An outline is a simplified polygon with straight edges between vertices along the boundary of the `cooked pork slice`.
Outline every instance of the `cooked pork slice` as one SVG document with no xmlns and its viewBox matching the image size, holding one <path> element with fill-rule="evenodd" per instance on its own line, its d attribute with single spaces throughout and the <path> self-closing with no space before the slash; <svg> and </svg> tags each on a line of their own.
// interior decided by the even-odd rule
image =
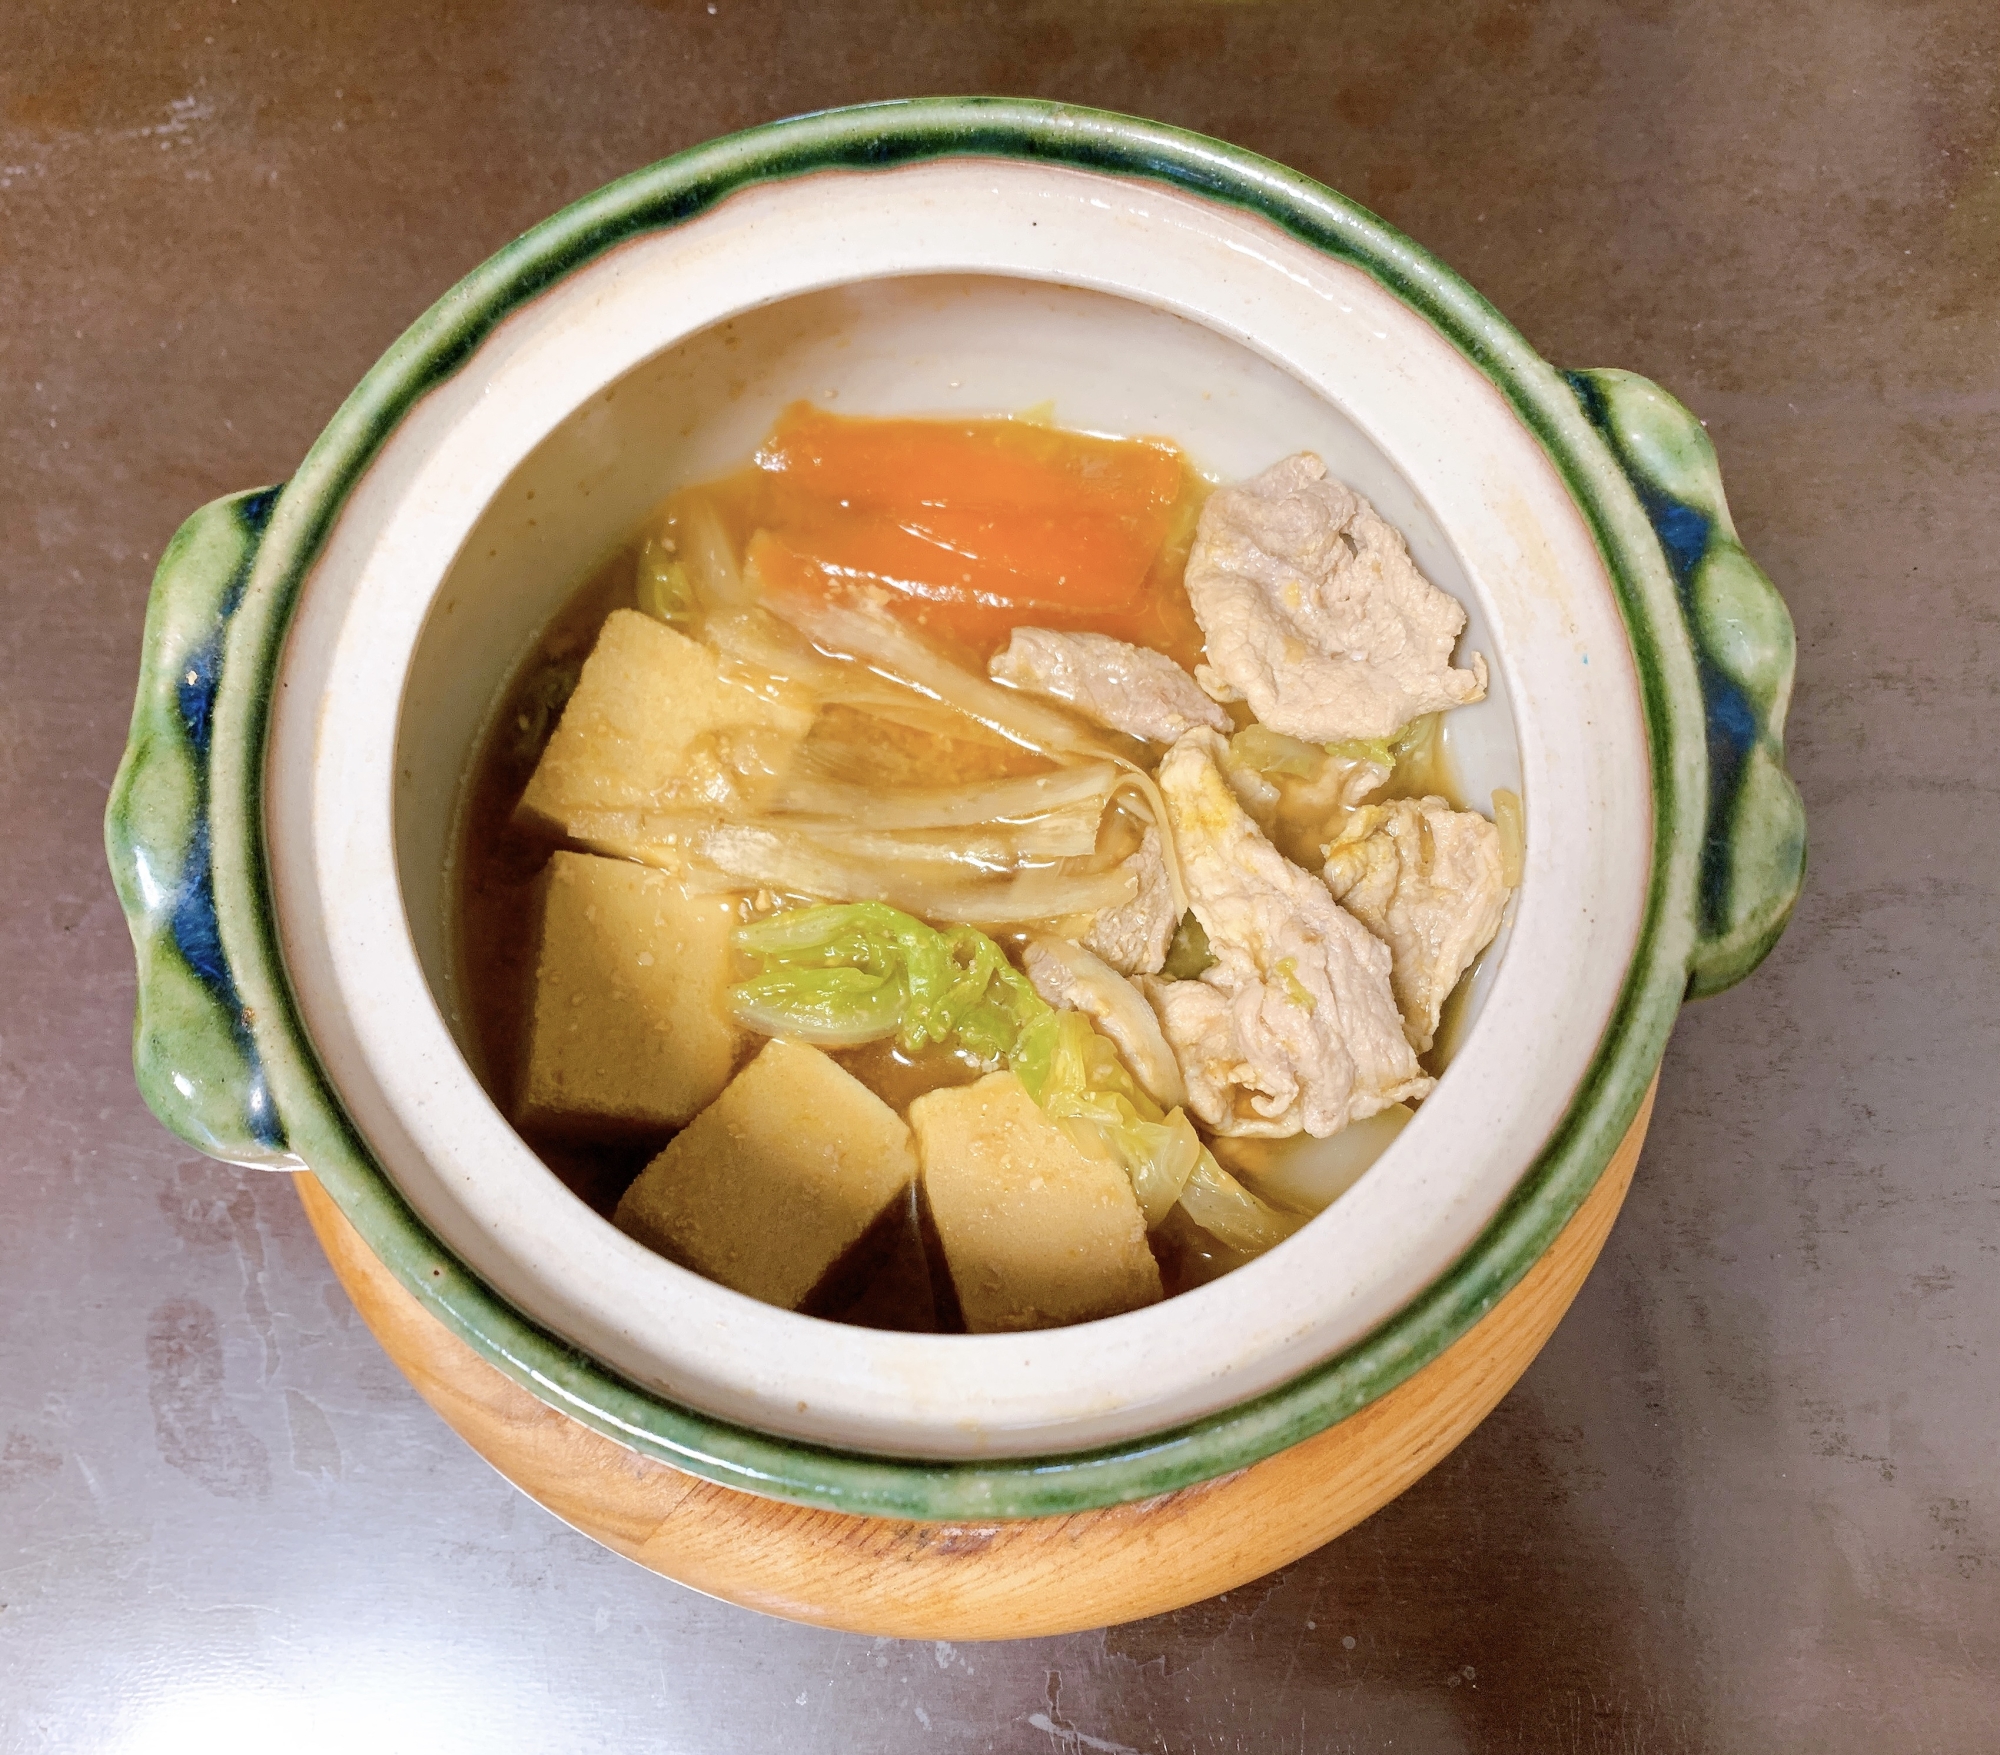
<svg viewBox="0 0 2000 1755">
<path fill-rule="evenodd" d="M 1283 795 L 1279 786 L 1261 771 L 1241 763 L 1229 762 L 1223 767 L 1223 774 L 1238 802 L 1260 830 L 1268 835 L 1274 829 Z"/>
<path fill-rule="evenodd" d="M 1497 934 L 1507 896 L 1498 830 L 1481 815 L 1453 810 L 1444 799 L 1429 797 L 1364 807 L 1354 812 L 1327 851 L 1324 879 L 1335 898 L 1390 948 L 1392 987 L 1410 1045 L 1421 1054 L 1433 1045 L 1442 1005 L 1468 966 Z"/>
<path fill-rule="evenodd" d="M 1141 983 L 1178 1058 L 1193 1115 L 1221 1136 L 1283 1137 L 1303 1131 L 1320 1137 L 1431 1088 L 1405 1038 L 1391 989 L 1389 949 L 1333 900 L 1325 885 L 1281 855 L 1242 810 L 1223 776 L 1224 739 L 1200 729 L 1175 744 L 1158 772 L 1189 897 L 1216 962 L 1194 981 Z"/>
<path fill-rule="evenodd" d="M 1069 703 L 1098 723 L 1116 731 L 1158 743 L 1170 743 L 1197 725 L 1228 731 L 1231 719 L 1179 665 L 1162 653 L 1094 633 L 1065 633 L 1036 628 L 1015 628 L 1008 647 L 989 660 L 989 674 L 998 681 Z"/>
<path fill-rule="evenodd" d="M 1207 641 L 1209 663 L 1196 672 L 1203 687 L 1219 700 L 1247 700 L 1260 722 L 1298 738 L 1320 743 L 1389 737 L 1421 715 L 1482 699 L 1486 688 L 1485 660 L 1475 655 L 1469 669 L 1453 669 L 1451 651 L 1467 620 L 1461 604 L 1423 579 L 1398 532 L 1355 492 L 1329 477 L 1319 457 L 1302 451 L 1248 482 L 1216 491 L 1203 509 L 1185 573 L 1186 589 Z"/>
<path fill-rule="evenodd" d="M 1137 891 L 1130 901 L 1099 912 L 1082 943 L 1123 976 L 1157 972 L 1165 961 L 1178 921 L 1158 830 L 1148 826 L 1137 849 L 1119 864 L 1118 870 L 1130 873 L 1137 881 Z"/>
</svg>

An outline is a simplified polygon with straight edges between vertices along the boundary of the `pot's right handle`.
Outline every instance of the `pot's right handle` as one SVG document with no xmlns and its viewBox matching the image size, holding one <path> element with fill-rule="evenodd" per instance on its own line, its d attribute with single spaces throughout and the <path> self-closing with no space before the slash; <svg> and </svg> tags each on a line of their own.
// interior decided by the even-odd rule
<svg viewBox="0 0 2000 1755">
<path fill-rule="evenodd" d="M 279 490 L 272 488 L 236 495 L 205 506 L 186 521 L 163 552 L 147 607 L 137 696 L 127 744 L 104 816 L 107 857 L 138 962 L 133 1065 L 142 1096 L 159 1120 L 186 1142 L 211 1157 L 260 1168 L 297 1169 L 269 1093 L 253 1029 L 222 944 L 211 865 L 210 774 L 217 696 L 223 680 L 227 633 Z"/>
<path fill-rule="evenodd" d="M 1741 547 L 1728 510 L 1714 450 L 1701 424 L 1685 407 L 1649 380 L 1632 373 L 1605 368 L 1564 374 L 1637 490 L 1673 574 L 1702 689 L 1707 728 L 1709 801 L 1687 991 L 1692 998 L 1721 991 L 1751 973 L 1783 932 L 1803 884 L 1806 846 L 1804 806 L 1784 763 L 1783 731 L 1793 683 L 1795 643 L 1791 618 L 1775 587 Z"/>
</svg>

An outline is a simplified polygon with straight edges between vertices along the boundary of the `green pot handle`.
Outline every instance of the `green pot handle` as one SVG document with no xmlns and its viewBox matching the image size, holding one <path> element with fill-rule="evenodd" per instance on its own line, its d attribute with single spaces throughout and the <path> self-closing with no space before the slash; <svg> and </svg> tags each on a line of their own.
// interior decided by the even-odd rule
<svg viewBox="0 0 2000 1755">
<path fill-rule="evenodd" d="M 141 1093 L 157 1118 L 185 1142 L 213 1158 L 277 1170 L 303 1167 L 288 1147 L 219 931 L 210 859 L 210 743 L 229 627 L 279 491 L 275 486 L 220 499 L 192 515 L 169 542 L 157 569 L 145 621 L 139 686 L 126 749 L 111 790 L 105 818 L 106 849 L 113 879 L 133 939 L 138 966 L 133 1062 Z"/>
<path fill-rule="evenodd" d="M 1708 760 L 1708 806 L 1687 990 L 1691 998 L 1719 992 L 1750 974 L 1782 934 L 1803 885 L 1806 849 L 1804 803 L 1784 764 L 1783 732 L 1794 677 L 1795 643 L 1792 621 L 1777 590 L 1742 548 L 1730 517 L 1713 448 L 1698 419 L 1656 384 L 1632 373 L 1607 369 L 1563 374 L 1635 487 L 1671 569 L 1698 672 L 1705 708 Z"/>
</svg>

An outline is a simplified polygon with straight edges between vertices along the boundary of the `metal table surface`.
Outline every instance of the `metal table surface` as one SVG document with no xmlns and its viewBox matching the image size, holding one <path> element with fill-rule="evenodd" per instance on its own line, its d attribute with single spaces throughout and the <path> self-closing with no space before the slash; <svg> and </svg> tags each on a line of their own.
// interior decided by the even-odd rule
<svg viewBox="0 0 2000 1755">
<path fill-rule="evenodd" d="M 968 3 L 573 0 L 563 3 L 13 0 L 0 20 L 0 1170 L 0 1749 L 61 1751 L 464 1749 L 1259 1751 L 1982 1751 L 2000 1747 L 2000 942 L 2000 788 L 1991 749 L 2000 643 L 2000 13 L 1986 0 L 1412 4 Z M 1158 116 L 1253 146 L 1356 195 L 1464 270 L 1552 360 L 1651 374 L 1708 418 L 1747 542 L 1789 597 L 1801 639 L 1791 759 L 1813 814 L 1813 873 L 1792 932 L 1754 981 L 1683 1016 L 1636 1188 L 1598 1269 L 1546 1353 L 1485 1427 L 1417 1488 L 1341 1541 L 1257 1585 L 1156 1621 L 1043 1642 L 952 1649 L 785 1626 L 699 1597 L 596 1549 L 493 1476 L 405 1387 L 334 1286 L 285 1181 L 195 1159 L 148 1118 L 128 1076 L 132 965 L 99 850 L 99 818 L 126 722 L 151 564 L 182 515 L 219 493 L 284 477 L 358 375 L 435 295 L 522 228 L 612 176 L 712 134 L 799 109 L 930 89 L 1039 93 Z"/>
</svg>

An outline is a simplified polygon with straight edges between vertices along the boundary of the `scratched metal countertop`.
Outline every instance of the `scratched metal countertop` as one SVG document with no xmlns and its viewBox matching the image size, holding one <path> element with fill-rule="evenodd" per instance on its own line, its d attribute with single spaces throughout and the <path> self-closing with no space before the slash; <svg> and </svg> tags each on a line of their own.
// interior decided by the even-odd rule
<svg viewBox="0 0 2000 1755">
<path fill-rule="evenodd" d="M 304 0 L 17 0 L 0 12 L 0 1594 L 0 1750 L 871 1751 L 1992 1751 L 2000 1737 L 2000 848 L 1992 726 L 2000 645 L 2000 13 L 1986 0 L 1411 4 L 752 3 Z M 1249 1588 L 1155 1621 L 1051 1641 L 953 1649 L 802 1630 L 706 1600 L 598 1550 L 489 1473 L 389 1367 L 330 1278 L 286 1181 L 195 1159 L 145 1114 L 128 1075 L 132 965 L 99 850 L 99 814 L 124 735 L 151 564 L 182 515 L 216 494 L 284 477 L 359 374 L 434 296 L 524 227 L 614 175 L 711 135 L 794 110 L 931 89 L 1037 93 L 1159 116 L 1253 146 L 1359 197 L 1460 267 L 1555 362 L 1644 371 L 1708 418 L 1746 541 L 1789 598 L 1801 637 L 1791 759 L 1813 815 L 1812 878 L 1792 931 L 1756 980 L 1683 1016 L 1638 1181 L 1602 1261 L 1548 1350 L 1489 1422 L 1430 1478 L 1337 1544 Z"/>
</svg>

